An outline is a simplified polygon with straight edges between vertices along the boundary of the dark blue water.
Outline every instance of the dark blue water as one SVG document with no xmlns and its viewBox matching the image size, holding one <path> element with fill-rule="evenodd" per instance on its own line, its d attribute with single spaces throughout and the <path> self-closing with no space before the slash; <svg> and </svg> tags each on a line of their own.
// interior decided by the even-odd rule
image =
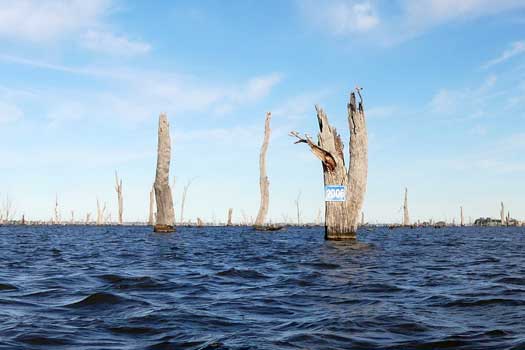
<svg viewBox="0 0 525 350">
<path fill-rule="evenodd" d="M 363 231 L 359 233 L 361 244 L 324 241 L 322 229 L 290 229 L 285 232 L 270 233 L 254 232 L 246 228 L 182 228 L 175 234 L 153 234 L 148 227 L 0 227 L 0 349 L 382 349 L 525 349 L 525 228 L 387 230 Z"/>
</svg>

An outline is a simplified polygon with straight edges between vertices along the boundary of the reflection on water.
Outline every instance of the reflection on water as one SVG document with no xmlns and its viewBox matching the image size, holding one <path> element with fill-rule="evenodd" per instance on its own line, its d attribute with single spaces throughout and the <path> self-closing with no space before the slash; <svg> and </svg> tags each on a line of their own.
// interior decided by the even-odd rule
<svg viewBox="0 0 525 350">
<path fill-rule="evenodd" d="M 175 234 L 154 234 L 146 227 L 0 227 L 0 348 L 11 349 L 43 348 L 108 349 L 330 349 L 341 348 L 364 349 L 525 349 L 525 265 L 523 260 L 525 229 L 520 228 L 388 230 L 362 231 L 359 243 L 324 241 L 322 229 L 289 229 L 283 232 L 254 232 L 247 228 L 182 228 Z"/>
</svg>

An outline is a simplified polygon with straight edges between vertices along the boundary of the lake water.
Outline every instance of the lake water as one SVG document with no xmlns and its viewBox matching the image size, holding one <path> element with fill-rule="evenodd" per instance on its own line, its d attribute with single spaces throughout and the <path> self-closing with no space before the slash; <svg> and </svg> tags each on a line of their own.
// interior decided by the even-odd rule
<svg viewBox="0 0 525 350">
<path fill-rule="evenodd" d="M 321 228 L 291 228 L 283 232 L 255 232 L 247 228 L 181 228 L 174 234 L 154 234 L 149 227 L 0 227 L 0 349 L 370 349 L 525 349 L 525 228 L 379 229 L 359 232 L 360 244 L 324 241 Z"/>
</svg>

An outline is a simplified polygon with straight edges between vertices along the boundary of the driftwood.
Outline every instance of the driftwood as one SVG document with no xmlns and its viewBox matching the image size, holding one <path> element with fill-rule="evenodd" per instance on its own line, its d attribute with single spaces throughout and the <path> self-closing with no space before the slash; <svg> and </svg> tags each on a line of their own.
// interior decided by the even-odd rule
<svg viewBox="0 0 525 350">
<path fill-rule="evenodd" d="M 363 103 L 360 88 L 356 87 L 356 92 L 361 100 L 357 103 L 354 91 L 350 95 L 350 100 L 347 108 L 350 133 L 349 165 L 348 170 L 345 165 L 343 150 L 343 144 L 337 130 L 329 124 L 327 115 L 320 107 L 316 105 L 317 118 L 319 126 L 318 143 L 314 143 L 308 135 L 301 137 L 298 132 L 293 131 L 289 134 L 299 140 L 295 143 L 306 143 L 312 152 L 322 163 L 325 185 L 341 185 L 346 186 L 346 197 L 344 202 L 325 202 L 325 239 L 338 240 L 355 239 L 359 220 L 359 216 L 364 200 L 366 189 L 368 166 L 368 141 Z"/>
<path fill-rule="evenodd" d="M 232 226 L 232 218 L 233 208 L 229 208 L 228 211 L 227 222 L 227 226 Z"/>
<path fill-rule="evenodd" d="M 122 184 L 122 179 L 119 180 L 117 172 L 115 170 L 115 180 L 116 182 L 115 189 L 117 193 L 118 205 L 118 224 L 121 225 L 123 224 L 123 205 Z"/>
<path fill-rule="evenodd" d="M 167 116 L 165 114 L 161 114 L 159 118 L 158 135 L 157 163 L 154 187 L 157 209 L 157 214 L 156 223 L 154 227 L 154 232 L 171 232 L 175 231 L 175 220 L 171 188 L 169 184 L 169 174 L 171 155 L 171 141 L 169 131 L 169 124 Z"/>
<path fill-rule="evenodd" d="M 409 212 L 408 209 L 408 191 L 406 187 L 405 190 L 404 200 L 403 209 L 403 226 L 410 226 Z"/>
<path fill-rule="evenodd" d="M 264 137 L 263 142 L 261 149 L 259 158 L 260 178 L 260 205 L 258 213 L 255 222 L 255 226 L 263 226 L 268 211 L 269 203 L 269 182 L 266 171 L 266 155 L 270 138 L 271 131 L 270 127 L 271 113 L 267 111 L 265 121 Z"/>
</svg>

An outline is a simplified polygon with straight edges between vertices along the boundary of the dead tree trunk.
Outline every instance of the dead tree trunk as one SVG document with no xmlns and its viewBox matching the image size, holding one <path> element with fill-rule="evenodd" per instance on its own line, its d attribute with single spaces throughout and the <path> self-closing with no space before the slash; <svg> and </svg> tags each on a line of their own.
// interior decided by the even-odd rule
<svg viewBox="0 0 525 350">
<path fill-rule="evenodd" d="M 149 211 L 148 224 L 152 226 L 155 224 L 155 215 L 154 211 L 155 201 L 155 192 L 153 186 L 152 188 L 149 195 Z"/>
<path fill-rule="evenodd" d="M 171 188 L 169 184 L 169 173 L 171 154 L 171 141 L 169 131 L 169 124 L 167 116 L 165 114 L 161 114 L 159 118 L 158 137 L 157 164 L 155 181 L 154 185 L 157 208 L 157 220 L 153 230 L 156 232 L 171 232 L 175 231 L 175 221 Z"/>
<path fill-rule="evenodd" d="M 268 147 L 270 136 L 271 130 L 270 128 L 271 112 L 266 112 L 264 135 L 263 143 L 261 148 L 259 160 L 260 174 L 260 206 L 255 222 L 255 226 L 263 226 L 268 210 L 269 202 L 269 182 L 266 171 L 266 155 Z"/>
<path fill-rule="evenodd" d="M 460 210 L 460 223 L 461 227 L 464 227 L 465 226 L 464 221 L 464 217 L 463 208 L 461 205 Z"/>
<path fill-rule="evenodd" d="M 341 185 L 346 187 L 346 195 L 344 201 L 325 201 L 325 238 L 331 240 L 339 240 L 356 239 L 356 234 L 359 221 L 359 216 L 364 200 L 366 189 L 368 166 L 368 141 L 363 103 L 360 88 L 356 87 L 356 91 L 361 101 L 357 104 L 354 91 L 351 93 L 348 108 L 348 119 L 350 134 L 349 166 L 347 170 L 344 162 L 343 145 L 339 134 L 329 123 L 326 115 L 322 109 L 316 106 L 317 116 L 320 131 L 318 135 L 318 145 L 314 144 L 309 136 L 302 137 L 296 132 L 290 132 L 291 136 L 298 137 L 297 143 L 306 143 L 314 155 L 321 160 L 323 169 L 325 186 L 330 185 Z"/>
<path fill-rule="evenodd" d="M 115 170 L 115 180 L 116 182 L 115 189 L 117 193 L 118 205 L 118 224 L 121 225 L 123 224 L 123 205 L 122 184 L 122 179 L 119 180 L 117 172 Z"/>
<path fill-rule="evenodd" d="M 89 213 L 87 213 L 86 216 L 85 224 L 88 225 L 90 224 L 90 218 L 91 214 Z"/>
<path fill-rule="evenodd" d="M 103 225 L 105 222 L 105 216 L 106 204 L 105 202 L 102 208 L 100 205 L 100 203 L 98 197 L 97 200 L 97 217 L 96 224 L 99 225 Z"/>
<path fill-rule="evenodd" d="M 300 226 L 301 224 L 301 218 L 300 203 L 301 191 L 299 191 L 298 195 L 296 198 L 295 203 L 296 207 L 297 225 Z"/>
<path fill-rule="evenodd" d="M 505 225 L 505 210 L 503 202 L 501 202 L 501 206 L 500 215 L 501 224 L 502 226 Z"/>
<path fill-rule="evenodd" d="M 181 204 L 181 208 L 180 223 L 183 224 L 183 218 L 185 203 L 188 189 L 195 178 L 192 179 L 191 178 L 185 186 L 184 186 L 182 195 Z"/>
<path fill-rule="evenodd" d="M 59 208 L 58 201 L 58 196 L 56 195 L 54 211 L 54 224 L 59 224 L 60 222 Z"/>
<path fill-rule="evenodd" d="M 232 226 L 232 214 L 233 210 L 234 209 L 230 208 L 228 209 L 228 213 L 227 226 Z"/>
<path fill-rule="evenodd" d="M 409 226 L 410 224 L 409 214 L 408 207 L 408 192 L 407 188 L 405 188 L 405 192 L 403 210 L 403 226 Z"/>
<path fill-rule="evenodd" d="M 361 226 L 364 226 L 365 225 L 365 221 L 364 212 L 361 212 Z"/>
</svg>

